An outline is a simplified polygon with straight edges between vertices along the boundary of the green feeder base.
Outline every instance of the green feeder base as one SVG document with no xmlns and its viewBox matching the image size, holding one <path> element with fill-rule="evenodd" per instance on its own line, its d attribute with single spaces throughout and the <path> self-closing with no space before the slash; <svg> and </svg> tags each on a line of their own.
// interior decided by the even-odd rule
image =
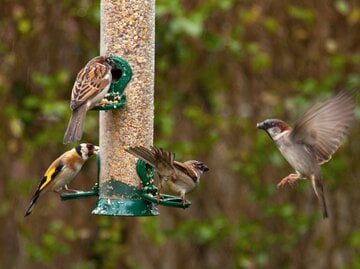
<svg viewBox="0 0 360 269">
<path fill-rule="evenodd" d="M 92 214 L 112 216 L 156 216 L 159 214 L 156 207 L 154 203 L 145 200 L 141 198 L 141 190 L 133 186 L 128 185 L 120 181 L 113 179 L 107 181 L 100 185 L 100 189 L 102 191 L 95 207 L 92 212 Z"/>
<path fill-rule="evenodd" d="M 92 214 L 100 215 L 113 216 L 155 216 L 159 215 L 157 209 L 153 203 L 150 203 L 142 199 L 117 199 L 103 198 L 99 198 L 97 202 L 96 207 L 93 209 Z"/>
</svg>

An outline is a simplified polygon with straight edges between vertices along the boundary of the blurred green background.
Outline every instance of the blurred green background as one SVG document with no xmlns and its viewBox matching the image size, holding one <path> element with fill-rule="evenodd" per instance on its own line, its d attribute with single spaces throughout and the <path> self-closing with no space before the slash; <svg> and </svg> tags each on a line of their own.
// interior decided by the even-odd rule
<svg viewBox="0 0 360 269">
<path fill-rule="evenodd" d="M 323 166 L 330 216 L 330 220 L 322 221 L 317 200 L 308 181 L 299 181 L 294 187 L 276 188 L 277 182 L 292 171 L 266 134 L 255 129 L 256 123 L 266 118 L 277 117 L 293 122 L 308 106 L 343 88 L 360 89 L 360 5 L 358 1 L 336 0 L 303 1 L 215 0 L 157 0 L 156 7 L 155 141 L 155 145 L 177 152 L 177 160 L 197 159 L 204 161 L 212 170 L 203 176 L 200 187 L 189 197 L 193 204 L 188 210 L 159 208 L 161 216 L 151 218 L 111 218 L 90 215 L 96 199 L 62 202 L 52 193 L 42 198 L 32 215 L 24 220 L 23 215 L 30 198 L 49 163 L 67 149 L 61 142 L 70 115 L 69 104 L 70 91 L 77 73 L 88 60 L 99 53 L 99 2 L 87 0 L 16 0 L 2 0 L 0 12 L 0 115 L 1 127 L 0 136 L 1 164 L 0 187 L 0 268 L 67 268 L 71 269 L 160 268 L 360 268 L 360 139 L 358 120 L 348 138 L 330 162 Z M 90 188 L 95 180 L 96 167 L 94 157 L 86 165 L 71 187 L 82 189 Z M 98 113 L 87 113 L 85 138 L 91 143 L 98 140 Z"/>
</svg>

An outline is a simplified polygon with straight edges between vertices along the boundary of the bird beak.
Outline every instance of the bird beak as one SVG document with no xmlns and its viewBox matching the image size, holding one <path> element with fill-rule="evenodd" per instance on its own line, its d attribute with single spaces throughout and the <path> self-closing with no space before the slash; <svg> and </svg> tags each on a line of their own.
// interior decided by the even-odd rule
<svg viewBox="0 0 360 269">
<path fill-rule="evenodd" d="M 202 164 L 200 168 L 203 172 L 205 172 L 209 171 L 209 168 L 204 164 Z"/>
<path fill-rule="evenodd" d="M 263 122 L 259 123 L 257 123 L 256 127 L 257 129 L 261 129 L 265 130 L 265 126 Z"/>
<path fill-rule="evenodd" d="M 113 55 L 110 55 L 109 59 L 109 63 L 114 70 L 115 68 L 116 70 L 117 66 L 114 60 L 111 58 Z"/>
<path fill-rule="evenodd" d="M 99 146 L 94 146 L 94 154 L 98 154 L 100 150 Z"/>
</svg>

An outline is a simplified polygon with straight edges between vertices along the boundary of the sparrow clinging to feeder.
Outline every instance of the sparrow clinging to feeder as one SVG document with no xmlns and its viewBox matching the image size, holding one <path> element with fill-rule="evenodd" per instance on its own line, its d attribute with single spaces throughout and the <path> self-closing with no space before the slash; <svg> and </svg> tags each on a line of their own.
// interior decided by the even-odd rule
<svg viewBox="0 0 360 269">
<path fill-rule="evenodd" d="M 78 74 L 72 90 L 71 96 L 70 107 L 73 112 L 63 139 L 64 144 L 76 141 L 81 139 L 82 135 L 84 122 L 87 111 L 100 103 L 108 92 L 112 81 L 112 69 L 115 68 L 115 64 L 111 57 L 99 56 L 92 59 L 82 68 Z"/>
<path fill-rule="evenodd" d="M 175 153 L 166 151 L 160 148 L 152 147 L 148 149 L 142 146 L 137 146 L 135 147 L 131 147 L 125 150 L 140 159 L 144 161 L 155 168 L 156 173 L 155 174 L 159 181 L 158 192 L 158 198 L 159 200 L 160 190 L 163 188 L 177 194 L 181 197 L 184 206 L 186 202 L 185 195 L 193 191 L 199 183 L 201 175 L 210 169 L 202 162 L 194 160 L 190 160 L 183 163 L 175 161 Z"/>
</svg>

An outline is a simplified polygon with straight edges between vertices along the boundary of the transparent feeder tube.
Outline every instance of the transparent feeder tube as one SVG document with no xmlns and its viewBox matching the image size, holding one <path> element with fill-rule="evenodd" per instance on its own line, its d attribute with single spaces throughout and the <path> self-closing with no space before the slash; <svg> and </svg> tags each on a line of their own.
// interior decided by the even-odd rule
<svg viewBox="0 0 360 269">
<path fill-rule="evenodd" d="M 141 184 L 135 169 L 135 158 L 123 150 L 127 147 L 138 145 L 149 146 L 153 144 L 154 95 L 154 46 L 155 14 L 155 1 L 134 0 L 130 1 L 101 0 L 101 38 L 100 55 L 107 55 L 113 54 L 126 60 L 131 65 L 133 76 L 125 90 L 127 103 L 124 109 L 111 111 L 100 111 L 100 137 L 99 141 L 100 151 L 100 158 L 99 199 L 107 199 L 110 207 L 113 199 L 127 199 L 131 196 L 126 193 L 120 194 L 110 189 L 114 186 L 107 183 L 116 181 L 131 188 L 140 189 Z M 101 214 L 100 210 L 94 209 L 94 214 Z"/>
</svg>

